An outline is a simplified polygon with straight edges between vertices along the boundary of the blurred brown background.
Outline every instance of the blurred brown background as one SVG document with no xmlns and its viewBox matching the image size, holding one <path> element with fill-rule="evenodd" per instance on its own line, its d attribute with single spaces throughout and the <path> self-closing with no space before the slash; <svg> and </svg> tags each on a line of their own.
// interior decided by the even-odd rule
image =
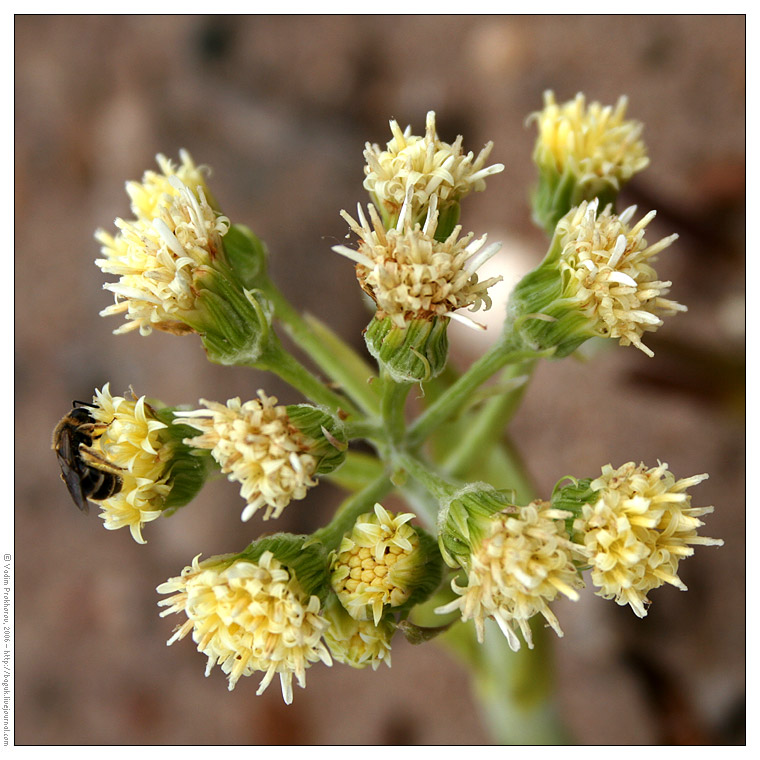
<svg viewBox="0 0 760 760">
<path fill-rule="evenodd" d="M 657 355 L 652 360 L 632 348 L 603 351 L 592 363 L 569 360 L 540 366 L 512 429 L 543 496 L 563 474 L 594 475 L 605 462 L 666 460 L 678 478 L 709 471 L 711 478 L 692 493 L 696 505 L 715 504 L 703 533 L 726 539 L 724 548 L 701 548 L 681 568 L 689 593 L 661 587 L 645 621 L 586 590 L 580 602 L 556 606 L 566 637 L 557 643 L 558 705 L 577 742 L 599 744 L 742 743 L 744 735 L 744 267 L 745 24 L 743 16 L 680 17 L 434 16 L 379 17 L 17 16 L 15 20 L 16 277 L 16 535 L 16 742 L 22 744 L 488 744 L 463 670 L 434 644 L 414 649 L 399 638 L 394 643 L 392 670 L 311 667 L 290 708 L 283 706 L 277 683 L 256 698 L 257 677 L 242 680 L 232 694 L 218 668 L 205 680 L 204 661 L 189 639 L 166 649 L 174 621 L 159 618 L 154 588 L 195 556 L 236 550 L 266 526 L 257 519 L 242 527 L 237 486 L 220 480 L 176 516 L 146 526 L 147 546 L 136 545 L 125 530 L 106 533 L 95 509 L 87 520 L 78 514 L 59 479 L 49 433 L 70 405 L 110 379 L 114 393 L 128 388 L 175 403 L 253 395 L 263 385 L 287 404 L 299 398 L 276 380 L 253 371 L 210 366 L 194 337 L 111 335 L 121 319 L 97 316 L 111 299 L 93 262 L 99 252 L 92 231 L 130 213 L 123 181 L 140 177 L 158 151 L 175 158 L 181 146 L 214 169 L 210 182 L 228 217 L 249 224 L 270 246 L 273 274 L 288 295 L 362 348 L 360 333 L 368 318 L 349 263 L 329 250 L 347 231 L 337 212 L 365 200 L 361 186 L 364 141 L 387 142 L 391 117 L 421 133 L 427 109 L 435 109 L 442 139 L 465 135 L 465 148 L 477 151 L 490 138 L 506 171 L 463 205 L 464 228 L 504 241 L 503 272 L 512 279 L 538 262 L 546 245 L 530 221 L 527 194 L 535 173 L 530 158 L 536 128 L 523 124 L 550 87 L 562 101 L 580 91 L 607 104 L 627 93 L 630 117 L 643 120 L 652 163 L 624 192 L 623 202 L 660 211 L 647 236 L 653 241 L 675 231 L 681 239 L 661 257 L 658 273 L 674 282 L 672 297 L 690 307 L 648 341 Z M 338 490 L 326 484 L 286 512 L 277 527 L 307 532 L 322 524 L 341 497 Z M 460 366 L 473 359 L 471 342 L 453 350 Z"/>
</svg>

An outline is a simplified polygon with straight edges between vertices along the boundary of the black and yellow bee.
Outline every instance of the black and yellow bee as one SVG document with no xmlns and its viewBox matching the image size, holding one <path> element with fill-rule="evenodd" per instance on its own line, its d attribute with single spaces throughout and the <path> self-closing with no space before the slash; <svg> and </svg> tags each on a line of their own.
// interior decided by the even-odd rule
<svg viewBox="0 0 760 760">
<path fill-rule="evenodd" d="M 93 406 L 84 402 L 74 401 L 72 410 L 60 421 L 53 432 L 52 447 L 56 453 L 61 470 L 61 477 L 77 507 L 84 512 L 89 512 L 88 499 L 103 500 L 120 492 L 122 486 L 121 468 L 109 462 L 100 452 L 93 450 L 93 441 L 100 437 L 107 428 L 107 424 L 96 422 L 89 410 Z"/>
</svg>

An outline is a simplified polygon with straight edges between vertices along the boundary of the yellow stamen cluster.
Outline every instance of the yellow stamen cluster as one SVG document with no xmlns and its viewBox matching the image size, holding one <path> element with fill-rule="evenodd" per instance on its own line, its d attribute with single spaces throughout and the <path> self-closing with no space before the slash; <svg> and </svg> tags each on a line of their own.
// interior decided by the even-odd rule
<svg viewBox="0 0 760 760">
<path fill-rule="evenodd" d="M 473 232 L 458 240 L 461 226 L 456 227 L 444 242 L 434 240 L 438 217 L 434 199 L 424 227 L 412 226 L 410 212 L 403 212 L 396 227 L 386 231 L 374 206 L 369 206 L 369 222 L 359 206 L 359 223 L 343 210 L 342 215 L 361 240 L 358 251 L 338 245 L 333 250 L 355 261 L 357 278 L 361 286 L 376 302 L 378 320 L 390 316 L 394 324 L 402 328 L 412 319 L 430 320 L 435 317 L 450 316 L 455 310 L 468 307 L 473 311 L 492 306 L 487 289 L 503 278 L 497 277 L 479 282 L 476 270 L 499 249 L 500 244 L 494 244 L 481 251 L 486 242 L 486 236 L 472 242 Z"/>
<path fill-rule="evenodd" d="M 415 530 L 407 523 L 415 517 L 412 513 L 392 514 L 376 503 L 373 512 L 358 517 L 350 534 L 344 537 L 337 552 L 333 557 L 331 583 L 344 608 L 355 620 L 373 620 L 376 626 L 380 623 L 384 606 L 396 607 L 404 603 L 410 596 L 419 573 L 421 560 L 419 538 Z"/>
<path fill-rule="evenodd" d="M 241 519 L 246 522 L 259 508 L 267 507 L 263 518 L 279 517 L 290 501 L 303 499 L 309 487 L 316 485 L 313 475 L 318 465 L 318 459 L 310 453 L 316 444 L 291 423 L 285 406 L 277 405 L 277 399 L 259 391 L 259 399 L 241 403 L 240 398 L 230 399 L 226 405 L 200 399 L 206 409 L 177 413 L 176 424 L 189 425 L 201 431 L 202 435 L 185 441 L 188 445 L 202 449 L 208 449 L 230 481 L 241 483 L 240 494 L 247 504 L 242 513 Z"/>
<path fill-rule="evenodd" d="M 573 561 L 579 557 L 578 548 L 569 540 L 564 527 L 564 520 L 571 513 L 550 508 L 549 502 L 536 501 L 521 508 L 518 515 L 498 514 L 492 518 L 490 532 L 473 551 L 467 571 L 467 586 L 461 587 L 452 580 L 452 588 L 460 597 L 435 611 L 442 615 L 459 609 L 463 621 L 474 619 L 479 642 L 484 640 L 486 618 L 493 617 L 504 634 L 511 649 L 518 651 L 520 643 L 512 625 L 518 625 L 529 648 L 533 646 L 528 620 L 539 612 L 560 637 L 563 633 L 556 617 L 547 605 L 560 593 L 575 601 L 578 597 L 577 590 L 584 585 Z"/>
<path fill-rule="evenodd" d="M 544 109 L 528 118 L 537 120 L 539 133 L 533 158 L 540 167 L 549 168 L 561 174 L 566 170 L 572 173 L 580 185 L 602 179 L 617 189 L 649 164 L 645 146 L 640 137 L 643 127 L 642 123 L 624 119 L 628 100 L 622 95 L 614 109 L 594 101 L 586 107 L 585 96 L 580 92 L 573 101 L 558 105 L 551 90 L 544 93 Z"/>
<path fill-rule="evenodd" d="M 199 564 L 198 557 L 176 577 L 157 587 L 159 593 L 173 595 L 157 603 L 168 608 L 160 614 L 185 613 L 188 619 L 177 627 L 168 644 L 183 638 L 191 631 L 198 650 L 207 656 L 206 676 L 216 664 L 229 676 L 229 690 L 233 689 L 240 678 L 258 671 L 265 673 L 256 694 L 262 693 L 279 673 L 284 702 L 292 703 L 292 681 L 294 674 L 299 686 L 305 687 L 305 669 L 317 660 L 332 665 L 330 655 L 321 638 L 330 624 L 321 616 L 319 597 L 306 595 L 293 573 L 267 550 L 256 563 L 240 560 L 230 564 L 211 562 Z"/>
<path fill-rule="evenodd" d="M 574 529 L 588 552 L 592 583 L 600 589 L 598 594 L 621 605 L 629 604 L 638 617 L 646 616 L 647 593 L 667 582 L 682 590 L 687 590 L 677 573 L 680 559 L 693 555 L 692 545 L 723 545 L 722 541 L 697 535 L 697 529 L 704 524 L 697 518 L 713 511 L 713 507 L 691 508 L 691 498 L 685 491 L 708 478 L 706 474 L 676 480 L 665 463 L 651 469 L 629 462 L 616 469 L 609 464 L 602 468 L 602 476 L 591 482 L 591 488 L 598 493 L 598 500 L 583 506 L 581 516 L 574 522 Z"/>
<path fill-rule="evenodd" d="M 174 175 L 164 180 L 175 192 L 163 193 L 163 182 L 144 185 L 140 194 L 133 192 L 133 198 L 138 197 L 141 211 L 155 213 L 155 217 L 139 217 L 134 220 L 115 219 L 119 232 L 115 237 L 102 230 L 95 232 L 104 257 L 94 262 L 104 273 L 119 275 L 118 283 L 107 283 L 104 288 L 115 293 L 115 303 L 101 312 L 102 317 L 125 313 L 127 322 L 113 332 L 118 334 L 137 329 L 145 336 L 155 328 L 179 335 L 193 331 L 183 320 L 183 314 L 191 313 L 196 306 L 197 290 L 193 282 L 199 268 L 211 265 L 223 249 L 222 238 L 230 228 L 229 220 L 212 209 L 207 200 L 202 185 L 193 190 Z M 153 190 L 161 196 L 149 196 Z"/>
<path fill-rule="evenodd" d="M 573 209 L 558 223 L 556 233 L 562 247 L 559 264 L 563 280 L 563 295 L 580 309 L 592 324 L 592 328 L 597 335 L 617 339 L 623 346 L 632 344 L 649 356 L 654 354 L 640 339 L 645 331 L 653 331 L 663 324 L 661 317 L 685 311 L 686 307 L 665 297 L 672 283 L 659 280 L 650 262 L 678 237 L 674 234 L 649 247 L 644 237 L 645 228 L 656 214 L 653 210 L 631 228 L 629 223 L 636 209 L 633 205 L 618 216 L 613 214 L 609 206 L 599 214 L 596 200 Z"/>
<path fill-rule="evenodd" d="M 144 397 L 128 399 L 123 396 L 111 396 L 109 383 L 100 390 L 96 390 L 91 413 L 95 421 L 107 425 L 105 432 L 94 441 L 94 447 L 112 464 L 121 468 L 122 487 L 119 492 L 99 503 L 102 511 L 100 515 L 107 529 L 112 530 L 128 526 L 135 541 L 145 543 L 141 531 L 144 524 L 156 519 L 161 515 L 164 501 L 171 489 L 167 483 L 166 466 L 171 458 L 171 446 L 162 442 L 160 431 L 168 427 L 156 418 Z"/>
<path fill-rule="evenodd" d="M 392 119 L 390 126 L 393 137 L 384 151 L 376 144 L 367 143 L 364 155 L 366 160 L 364 185 L 380 208 L 391 218 L 396 218 L 411 188 L 412 219 L 417 222 L 424 217 L 431 195 L 437 193 L 442 206 L 456 202 L 471 191 L 485 190 L 485 178 L 504 169 L 502 163 L 484 167 L 493 146 L 489 141 L 476 158 L 472 152 L 465 155 L 462 151 L 462 136 L 458 136 L 454 143 L 450 144 L 441 141 L 437 136 L 434 111 L 429 111 L 426 120 L 426 131 L 424 137 L 411 135 L 411 126 L 402 132 L 397 122 Z"/>
</svg>

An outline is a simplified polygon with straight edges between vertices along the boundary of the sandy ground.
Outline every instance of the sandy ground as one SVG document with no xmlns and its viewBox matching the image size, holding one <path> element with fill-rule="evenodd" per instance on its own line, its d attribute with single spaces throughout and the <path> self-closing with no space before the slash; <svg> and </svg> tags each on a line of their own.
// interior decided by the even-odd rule
<svg viewBox="0 0 760 760">
<path fill-rule="evenodd" d="M 646 621 L 590 593 L 557 608 L 566 635 L 555 647 L 558 705 L 577 742 L 589 744 L 734 744 L 744 742 L 745 633 L 744 502 L 744 19 L 740 17 L 445 17 L 148 17 L 16 16 L 15 27 L 15 591 L 16 743 L 33 744 L 488 744 L 464 670 L 434 645 L 394 644 L 392 668 L 370 672 L 314 666 L 290 708 L 283 705 L 276 685 L 259 698 L 252 678 L 229 694 L 221 671 L 203 679 L 204 659 L 188 640 L 166 649 L 172 623 L 157 616 L 155 587 L 194 557 L 234 550 L 265 527 L 255 519 L 241 530 L 236 486 L 219 481 L 173 518 L 146 527 L 147 546 L 136 545 L 126 531 L 106 532 L 97 516 L 79 516 L 59 480 L 49 433 L 74 398 L 85 398 L 105 382 L 175 403 L 253 395 L 262 386 L 288 403 L 299 400 L 294 392 L 264 373 L 209 365 L 194 337 L 111 335 L 119 320 L 97 317 L 108 303 L 92 231 L 129 212 L 122 184 L 151 167 L 157 151 L 174 157 L 182 146 L 214 170 L 210 181 L 228 217 L 249 225 L 270 245 L 273 275 L 293 301 L 328 322 L 359 349 L 367 315 L 349 263 L 329 250 L 347 233 L 338 211 L 365 200 L 361 186 L 364 142 L 387 142 L 389 117 L 422 131 L 426 110 L 435 109 L 444 139 L 463 134 L 469 150 L 494 140 L 493 158 L 507 168 L 462 210 L 465 227 L 505 243 L 500 265 L 509 280 L 534 266 L 546 244 L 528 218 L 534 129 L 524 124 L 548 87 L 567 100 L 580 90 L 607 104 L 627 93 L 632 117 L 643 120 L 652 163 L 624 192 L 623 202 L 659 210 L 650 239 L 678 231 L 680 240 L 661 258 L 660 275 L 674 282 L 672 296 L 690 307 L 653 337 L 654 360 L 630 348 L 605 351 L 587 363 L 570 360 L 540 366 L 511 431 L 544 495 L 564 474 L 593 475 L 606 462 L 666 460 L 678 477 L 709 471 L 710 479 L 694 491 L 694 504 L 716 506 L 704 533 L 725 539 L 723 549 L 701 548 L 682 568 L 689 592 L 659 588 Z M 326 521 L 341 493 L 327 484 L 282 517 L 278 528 L 308 532 Z M 456 330 L 453 357 L 463 367 L 481 350 Z"/>
</svg>

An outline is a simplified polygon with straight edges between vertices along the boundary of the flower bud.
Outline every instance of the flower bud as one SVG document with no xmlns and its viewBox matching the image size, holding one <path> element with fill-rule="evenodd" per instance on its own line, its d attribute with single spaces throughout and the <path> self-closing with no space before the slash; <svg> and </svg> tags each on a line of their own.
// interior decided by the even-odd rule
<svg viewBox="0 0 760 760">
<path fill-rule="evenodd" d="M 199 651 L 207 656 L 206 676 L 216 664 L 228 675 L 230 691 L 240 678 L 258 672 L 265 673 L 256 694 L 262 694 L 277 673 L 280 677 L 283 698 L 286 704 L 292 703 L 292 680 L 294 675 L 300 687 L 305 688 L 305 669 L 318 660 L 330 666 L 333 660 L 321 638 L 331 623 L 322 616 L 320 596 L 315 591 L 326 592 L 326 564 L 323 550 L 316 544 L 304 545 L 304 537 L 279 534 L 256 542 L 240 554 L 214 557 L 199 563 L 199 556 L 180 574 L 157 587 L 159 593 L 173 595 L 157 603 L 167 608 L 160 614 L 184 613 L 188 619 L 178 626 L 167 643 L 171 644 L 191 633 Z"/>
<path fill-rule="evenodd" d="M 248 502 L 240 517 L 246 521 L 262 508 L 266 508 L 264 519 L 278 518 L 292 499 L 304 499 L 309 488 L 317 484 L 315 475 L 330 472 L 342 462 L 345 456 L 346 440 L 342 425 L 326 412 L 307 405 L 277 406 L 277 399 L 259 391 L 259 399 L 241 403 L 239 398 L 230 399 L 226 405 L 201 399 L 205 409 L 177 412 L 175 424 L 186 425 L 201 431 L 202 435 L 184 440 L 186 444 L 197 449 L 209 450 L 229 480 L 241 483 L 240 495 Z"/>
<path fill-rule="evenodd" d="M 619 468 L 605 465 L 598 479 L 577 481 L 556 490 L 551 503 L 570 509 L 576 517 L 573 523 L 574 539 L 585 547 L 591 569 L 591 578 L 601 597 L 615 600 L 618 605 L 630 605 L 637 617 L 645 617 L 649 600 L 647 596 L 651 590 L 668 583 L 682 590 L 687 590 L 677 573 L 680 560 L 695 553 L 692 545 L 722 545 L 724 541 L 700 536 L 696 530 L 704 524 L 698 518 L 713 511 L 713 507 L 691 507 L 691 497 L 686 490 L 708 478 L 705 474 L 677 480 L 664 463 L 652 468 L 628 462 Z"/>
<path fill-rule="evenodd" d="M 651 212 L 632 227 L 629 223 L 636 209 L 632 206 L 618 216 L 612 213 L 610 207 L 598 214 L 598 201 L 592 201 L 570 211 L 557 225 L 553 240 L 544 261 L 520 281 L 511 295 L 508 310 L 508 323 L 526 344 L 537 350 L 554 349 L 555 358 L 567 356 L 590 337 L 595 336 L 617 339 L 621 345 L 633 345 L 651 357 L 653 353 L 641 340 L 643 333 L 656 330 L 663 324 L 661 317 L 685 311 L 686 307 L 664 297 L 671 286 L 670 281 L 660 281 L 651 265 L 657 254 L 673 242 L 678 235 L 672 235 L 650 246 L 644 238 L 644 229 L 656 213 Z"/>
<path fill-rule="evenodd" d="M 649 162 L 643 142 L 639 139 L 643 128 L 639 122 L 624 120 L 628 99 L 621 96 L 615 108 L 594 102 L 587 107 L 583 93 L 577 93 L 575 100 L 557 106 L 552 92 L 544 92 L 544 109 L 528 118 L 537 122 L 539 132 L 532 158 L 539 169 L 539 185 L 533 196 L 533 212 L 535 221 L 551 235 L 558 221 L 574 206 L 598 198 L 601 205 L 614 204 L 621 187 L 636 173 L 647 167 Z"/>
<path fill-rule="evenodd" d="M 374 513 L 367 513 L 358 517 L 351 532 L 344 537 L 338 549 L 331 556 L 331 581 L 333 589 L 350 616 L 356 620 L 373 620 L 375 625 L 379 625 L 386 606 L 396 611 L 422 601 L 439 585 L 441 573 L 440 560 L 434 541 L 421 530 L 408 524 L 415 516 L 411 513 L 392 514 L 376 503 Z"/>
<path fill-rule="evenodd" d="M 375 316 L 366 328 L 364 335 L 368 351 L 396 383 L 426 382 L 440 374 L 446 366 L 449 344 L 447 335 L 448 319 L 436 317 L 430 320 L 412 320 L 403 327 L 396 326 L 390 317 L 380 320 Z"/>
</svg>

